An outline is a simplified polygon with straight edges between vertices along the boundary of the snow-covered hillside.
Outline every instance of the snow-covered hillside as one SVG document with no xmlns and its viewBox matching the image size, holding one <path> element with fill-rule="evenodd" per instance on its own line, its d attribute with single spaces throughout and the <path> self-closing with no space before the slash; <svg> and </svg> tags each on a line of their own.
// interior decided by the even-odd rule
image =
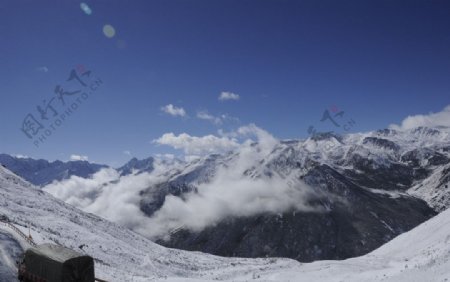
<svg viewBox="0 0 450 282">
<path fill-rule="evenodd" d="M 20 243 L 21 239 L 16 238 L 15 234 L 10 234 L 11 230 L 6 229 L 1 223 L 0 226 L 0 281 L 16 281 L 17 271 L 15 270 L 16 266 L 16 261 L 18 260 L 24 249 L 26 247 L 24 242 Z"/>
<path fill-rule="evenodd" d="M 287 259 L 255 259 L 223 258 L 196 252 L 194 253 L 164 248 L 122 227 L 76 209 L 27 183 L 4 168 L 0 167 L 0 214 L 7 216 L 26 233 L 26 226 L 30 226 L 32 235 L 37 243 L 50 242 L 59 243 L 74 249 L 83 244 L 88 245 L 83 249 L 95 258 L 97 277 L 113 281 L 286 281 L 434 281 L 447 281 L 450 277 L 450 210 L 445 211 L 409 232 L 403 234 L 371 253 L 362 257 L 338 261 L 325 261 L 303 264 Z M 8 281 L 14 271 L 11 261 L 20 250 L 22 242 L 6 227 L 2 227 L 0 250 L 0 281 Z"/>
<path fill-rule="evenodd" d="M 51 242 L 61 244 L 77 250 L 80 245 L 86 245 L 83 250 L 94 257 L 96 262 L 96 276 L 111 281 L 135 281 L 164 280 L 167 276 L 184 282 L 187 278 L 200 279 L 235 279 L 238 275 L 239 279 L 247 279 L 262 269 L 274 268 L 282 269 L 296 265 L 296 262 L 284 259 L 275 260 L 265 259 L 252 260 L 248 259 L 231 259 L 164 248 L 122 227 L 93 215 L 85 213 L 54 198 L 50 195 L 34 187 L 4 168 L 0 166 L 0 214 L 5 215 L 27 234 L 27 227 L 31 227 L 31 234 L 37 243 Z M 14 273 L 9 258 L 14 254 L 4 255 L 10 248 L 7 242 L 2 241 L 1 255 L 2 273 Z M 14 232 L 5 227 L 2 232 Z M 5 278 L 0 277 L 0 281 L 10 281 Z M 18 248 L 12 248 L 16 253 Z"/>
<path fill-rule="evenodd" d="M 303 264 L 292 269 L 278 273 L 261 275 L 262 279 L 281 281 L 325 281 L 342 282 L 352 281 L 356 282 L 363 281 L 421 282 L 435 282 L 450 281 L 450 210 L 447 210 L 410 231 L 399 236 L 371 253 L 361 257 L 349 259 L 342 261 L 325 261 Z"/>
<path fill-rule="evenodd" d="M 423 181 L 419 181 L 412 187 L 408 191 L 408 193 L 417 197 L 423 199 L 433 208 L 438 211 L 442 211 L 449 207 L 450 207 L 450 164 L 446 164 L 448 165 L 441 166 L 435 169 L 431 175 Z"/>
</svg>

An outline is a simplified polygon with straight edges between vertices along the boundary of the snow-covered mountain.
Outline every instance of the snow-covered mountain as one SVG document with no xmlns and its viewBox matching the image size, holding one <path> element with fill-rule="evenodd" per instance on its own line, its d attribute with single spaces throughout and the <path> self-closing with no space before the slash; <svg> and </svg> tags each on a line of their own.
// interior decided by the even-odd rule
<svg viewBox="0 0 450 282">
<path fill-rule="evenodd" d="M 203 281 L 324 281 L 375 281 L 418 282 L 426 281 L 435 282 L 448 280 L 450 276 L 450 210 L 445 211 L 409 232 L 403 234 L 368 255 L 341 261 L 324 261 L 302 264 L 290 259 L 257 259 L 223 258 L 201 253 L 194 253 L 164 248 L 124 228 L 70 206 L 29 184 L 4 168 L 0 166 L 0 214 L 8 216 L 14 224 L 27 233 L 29 225 L 33 238 L 37 243 L 50 242 L 61 244 L 76 249 L 82 244 L 86 244 L 84 251 L 93 256 L 96 264 L 96 276 L 111 281 L 190 281 L 194 282 Z M 0 281 L 14 281 L 14 261 L 23 249 L 27 247 L 25 242 L 6 226 L 0 226 Z"/>
<path fill-rule="evenodd" d="M 321 212 L 286 210 L 281 213 L 262 212 L 249 216 L 232 216 L 226 217 L 200 230 L 194 230 L 188 226 L 177 228 L 178 232 L 158 241 L 167 246 L 190 250 L 196 250 L 226 256 L 260 257 L 269 256 L 283 256 L 305 261 L 348 258 L 368 253 L 398 235 L 412 228 L 447 207 L 449 197 L 450 134 L 447 128 L 427 128 L 422 127 L 405 131 L 385 130 L 341 136 L 331 133 L 317 134 L 305 140 L 280 141 L 267 153 L 259 155 L 259 144 L 254 144 L 256 157 L 239 168 L 238 173 L 247 179 L 270 181 L 275 177 L 283 179 L 285 185 L 301 189 L 303 182 L 312 187 L 315 193 L 308 201 L 309 207 L 322 208 Z M 150 216 L 158 216 L 169 195 L 181 198 L 188 203 L 193 194 L 204 195 L 201 188 L 214 181 L 219 171 L 238 166 L 240 151 L 224 155 L 212 155 L 188 164 L 175 172 L 161 182 L 141 192 L 141 210 Z M 431 210 L 424 201 L 436 211 Z"/>
<path fill-rule="evenodd" d="M 85 178 L 89 177 L 103 168 L 108 166 L 98 164 L 90 163 L 86 161 L 73 161 L 63 162 L 58 160 L 53 162 L 41 159 L 37 160 L 30 158 L 16 157 L 5 154 L 0 154 L 0 163 L 16 174 L 19 175 L 34 185 L 43 186 L 50 183 L 55 180 L 58 181 L 69 178 L 73 175 Z"/>
<path fill-rule="evenodd" d="M 440 212 L 450 207 L 450 165 L 448 163 L 437 168 L 431 173 L 429 177 L 422 181 L 417 181 L 408 191 L 408 193 L 417 197 L 423 199 L 428 202 L 431 207 Z"/>
<path fill-rule="evenodd" d="M 131 160 L 121 167 L 117 169 L 120 173 L 121 175 L 125 175 L 132 174 L 134 171 L 135 173 L 152 172 L 154 169 L 154 158 L 150 157 L 145 159 L 140 160 L 136 158 L 132 158 Z"/>
</svg>

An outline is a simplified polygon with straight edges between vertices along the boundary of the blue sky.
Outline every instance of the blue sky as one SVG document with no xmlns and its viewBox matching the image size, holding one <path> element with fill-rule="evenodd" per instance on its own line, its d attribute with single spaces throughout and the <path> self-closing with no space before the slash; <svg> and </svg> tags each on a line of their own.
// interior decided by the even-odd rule
<svg viewBox="0 0 450 282">
<path fill-rule="evenodd" d="M 95 1 L 84 1 L 93 13 L 88 14 L 81 10 L 79 1 L 28 1 L 17 0 L 0 2 L 0 74 L 1 152 L 38 158 L 67 160 L 71 154 L 86 155 L 91 161 L 119 165 L 131 157 L 124 150 L 140 158 L 176 150 L 150 142 L 167 133 L 187 133 L 193 136 L 216 134 L 218 130 L 230 131 L 252 122 L 279 138 L 305 138 L 310 124 L 321 130 L 333 130 L 333 126 L 326 127 L 320 120 L 325 109 L 344 110 L 344 118 L 356 121 L 351 131 L 363 131 L 384 128 L 393 123 L 399 123 L 408 115 L 440 111 L 449 104 L 450 82 L 450 1 L 336 1 L 233 0 Z M 78 65 L 82 65 L 104 83 L 38 147 L 20 130 L 25 116 L 30 113 L 37 115 L 36 107 L 55 96 L 55 85 L 75 86 L 66 81 L 70 72 Z M 185 110 L 185 116 L 171 116 L 160 109 L 170 104 Z M 224 115 L 228 117 L 220 124 L 197 118 L 199 111 L 217 117 Z M 219 101 L 218 97 L 223 91 L 240 95 L 238 100 Z M 103 31 L 104 25 L 111 25 L 115 30 L 114 36 L 108 38 Z M 68 101 L 76 96 L 66 96 Z"/>
</svg>

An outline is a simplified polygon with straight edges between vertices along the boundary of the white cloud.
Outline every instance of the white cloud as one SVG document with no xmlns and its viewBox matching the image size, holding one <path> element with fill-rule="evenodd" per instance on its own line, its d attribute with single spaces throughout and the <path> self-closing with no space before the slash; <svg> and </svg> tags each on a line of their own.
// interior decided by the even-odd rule
<svg viewBox="0 0 450 282">
<path fill-rule="evenodd" d="M 228 168 L 218 173 L 212 182 L 200 185 L 195 193 L 189 193 L 182 198 L 170 195 L 166 196 L 163 206 L 151 217 L 149 226 L 143 226 L 137 231 L 151 238 L 156 238 L 164 236 L 170 231 L 181 226 L 195 231 L 199 231 L 208 226 L 216 224 L 225 218 L 250 216 L 262 213 L 281 213 L 291 209 L 313 211 L 306 203 L 313 191 L 305 184 L 300 182 L 297 186 L 287 184 L 284 180 L 276 177 L 272 178 L 264 177 L 260 179 L 252 179 L 248 177 L 244 177 L 241 171 Z"/>
<path fill-rule="evenodd" d="M 85 179 L 77 176 L 73 176 L 69 179 L 53 183 L 44 187 L 43 190 L 62 200 L 87 212 L 93 213 L 131 229 L 137 229 L 151 226 L 149 219 L 140 209 L 140 199 L 139 192 L 155 183 L 152 181 L 162 181 L 156 177 L 151 177 L 146 172 L 138 175 L 130 175 L 121 177 L 116 170 L 110 168 L 108 169 L 103 169 L 95 174 L 91 178 Z"/>
<path fill-rule="evenodd" d="M 192 136 L 186 133 L 182 133 L 177 136 L 173 133 L 165 133 L 159 138 L 152 142 L 162 145 L 167 145 L 172 147 L 176 149 L 182 149 L 186 155 L 203 155 L 207 154 L 225 152 L 237 148 L 239 145 L 236 139 L 224 137 L 219 137 L 212 135 L 208 135 L 200 137 Z"/>
<path fill-rule="evenodd" d="M 126 150 L 122 152 L 124 153 L 122 154 L 128 155 L 126 156 L 131 156 L 132 155 L 131 152 L 132 151 Z"/>
<path fill-rule="evenodd" d="M 161 107 L 161 111 L 162 111 L 168 114 L 177 117 L 175 116 L 185 117 L 186 115 L 186 111 L 181 107 L 177 107 L 171 104 L 168 104 L 168 105 Z"/>
<path fill-rule="evenodd" d="M 237 133 L 243 136 L 245 136 L 256 137 L 256 141 L 260 147 L 268 153 L 269 153 L 272 148 L 278 143 L 278 140 L 272 135 L 268 132 L 261 128 L 260 128 L 254 124 L 249 124 L 249 125 L 241 127 L 238 129 Z"/>
<path fill-rule="evenodd" d="M 230 121 L 231 122 L 239 122 L 239 119 L 234 117 L 232 117 L 227 114 L 222 114 L 218 116 L 215 116 L 210 114 L 206 111 L 201 111 L 197 112 L 197 118 L 204 120 L 206 120 L 216 125 L 221 125 L 226 122 Z"/>
<path fill-rule="evenodd" d="M 205 111 L 199 111 L 201 112 L 197 112 L 197 118 L 204 120 L 206 120 L 212 122 L 214 124 L 218 125 L 222 124 L 222 119 L 218 117 L 216 117 L 212 115 Z"/>
<path fill-rule="evenodd" d="M 240 127 L 237 131 L 226 133 L 219 129 L 219 137 L 211 134 L 199 137 L 190 135 L 186 133 L 182 133 L 177 136 L 173 132 L 163 134 L 162 136 L 157 139 L 153 140 L 153 143 L 170 146 L 174 148 L 183 150 L 186 155 L 201 156 L 209 154 L 218 154 L 234 150 L 244 143 L 251 143 L 258 142 L 261 148 L 266 149 L 270 148 L 279 141 L 269 133 L 253 124 L 248 124 L 250 125 Z M 242 139 L 247 138 L 244 142 L 239 142 L 238 138 Z"/>
<path fill-rule="evenodd" d="M 201 156 L 195 155 L 185 155 L 184 160 L 187 162 L 191 162 L 196 160 L 201 159 Z"/>
<path fill-rule="evenodd" d="M 224 91 L 223 93 L 222 91 L 218 99 L 221 101 L 234 100 L 239 100 L 240 98 L 241 97 L 237 94 L 230 92 Z"/>
<path fill-rule="evenodd" d="M 176 158 L 174 154 L 156 154 L 155 157 L 159 159 L 175 160 L 174 159 Z"/>
<path fill-rule="evenodd" d="M 427 115 L 419 115 L 409 116 L 403 120 L 400 125 L 392 124 L 389 127 L 393 129 L 402 130 L 406 130 L 422 126 L 427 127 L 440 127 L 438 126 L 450 127 L 450 105 L 446 106 L 441 112 L 435 113 L 430 113 Z"/>
<path fill-rule="evenodd" d="M 209 154 L 218 153 L 218 154 L 234 150 L 244 143 L 251 143 L 258 142 L 261 148 L 265 149 L 269 149 L 279 141 L 269 133 L 253 124 L 248 124 L 250 125 L 240 127 L 236 132 L 225 133 L 221 130 L 218 131 L 220 136 L 212 135 L 212 134 L 199 137 L 190 135 L 186 133 L 182 133 L 177 136 L 173 133 L 166 133 L 157 139 L 153 140 L 153 143 L 170 146 L 174 148 L 183 150 L 186 155 L 191 155 L 195 157 Z M 241 142 L 237 139 L 245 139 Z"/>
<path fill-rule="evenodd" d="M 86 156 L 73 154 L 70 156 L 70 160 L 73 161 L 88 161 L 88 156 Z"/>
<path fill-rule="evenodd" d="M 223 114 L 219 117 L 224 121 L 229 121 L 233 122 L 240 123 L 240 119 L 236 117 L 231 116 L 227 114 Z"/>
<path fill-rule="evenodd" d="M 17 158 L 20 159 L 25 159 L 30 158 L 26 155 L 18 154 L 14 156 Z"/>
<path fill-rule="evenodd" d="M 110 168 L 106 169 L 103 169 L 98 172 L 91 178 L 84 178 L 72 175 L 70 179 L 59 182 L 56 181 L 44 187 L 43 190 L 64 201 L 79 208 L 83 209 L 94 203 L 103 184 L 119 179 L 119 175 L 116 170 Z"/>
</svg>

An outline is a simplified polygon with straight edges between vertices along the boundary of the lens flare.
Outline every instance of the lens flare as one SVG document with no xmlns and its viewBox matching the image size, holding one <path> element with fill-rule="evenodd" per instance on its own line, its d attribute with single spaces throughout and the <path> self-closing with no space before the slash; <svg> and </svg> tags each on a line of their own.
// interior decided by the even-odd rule
<svg viewBox="0 0 450 282">
<path fill-rule="evenodd" d="M 80 5 L 81 10 L 85 12 L 87 15 L 91 15 L 92 14 L 92 10 L 91 9 L 86 3 L 82 2 Z"/>
<path fill-rule="evenodd" d="M 103 28 L 103 32 L 106 37 L 110 38 L 114 37 L 116 32 L 113 26 L 112 26 L 108 24 L 105 24 Z"/>
</svg>

